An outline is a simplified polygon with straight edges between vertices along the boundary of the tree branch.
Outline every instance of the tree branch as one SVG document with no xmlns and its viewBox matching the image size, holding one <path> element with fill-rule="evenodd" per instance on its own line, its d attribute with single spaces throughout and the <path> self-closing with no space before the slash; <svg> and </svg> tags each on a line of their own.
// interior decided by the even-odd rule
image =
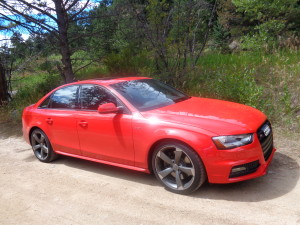
<svg viewBox="0 0 300 225">
<path fill-rule="evenodd" d="M 58 32 L 56 28 L 46 23 L 44 23 L 41 21 L 33 17 L 26 14 L 25 13 L 15 9 L 14 7 L 9 5 L 2 2 L 0 2 L 0 6 L 11 12 L 12 12 L 24 17 L 28 21 L 38 25 L 39 26 L 44 29 L 48 31 L 49 32 Z M 2 13 L 0 14 L 5 17 L 8 21 L 12 21 L 14 20 L 7 16 Z M 18 22 L 17 24 L 21 23 L 22 22 Z M 15 19 L 14 22 L 16 21 Z"/>
<path fill-rule="evenodd" d="M 92 60 L 92 61 L 85 65 L 75 70 L 74 73 L 75 74 L 82 69 L 83 69 L 95 62 L 97 60 Z"/>
<path fill-rule="evenodd" d="M 46 15 L 52 19 L 56 22 L 57 22 L 57 19 L 49 13 L 47 11 L 43 10 L 42 9 L 35 6 L 27 1 L 21 0 L 17 0 L 20 2 L 26 5 L 31 8 L 32 8 L 45 15 Z"/>
<path fill-rule="evenodd" d="M 90 2 L 90 0 L 87 0 L 84 6 L 76 13 L 72 15 L 69 19 L 72 20 L 75 18 L 84 11 Z"/>
<path fill-rule="evenodd" d="M 212 27 L 212 22 L 216 11 L 217 5 L 217 0 L 215 0 L 214 5 L 212 9 L 211 15 L 209 19 L 208 26 L 208 28 L 204 36 L 204 40 L 198 54 L 197 55 L 195 60 L 194 63 L 193 67 L 195 67 L 206 45 L 209 35 L 210 32 Z"/>
</svg>

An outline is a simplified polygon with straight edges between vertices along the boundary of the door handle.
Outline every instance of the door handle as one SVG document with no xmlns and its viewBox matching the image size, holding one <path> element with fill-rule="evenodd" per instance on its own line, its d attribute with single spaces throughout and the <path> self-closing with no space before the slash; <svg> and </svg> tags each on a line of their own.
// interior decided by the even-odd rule
<svg viewBox="0 0 300 225">
<path fill-rule="evenodd" d="M 79 124 L 79 125 L 84 128 L 88 126 L 88 122 L 84 121 L 80 121 Z"/>
<path fill-rule="evenodd" d="M 51 125 L 52 123 L 53 125 L 53 120 L 51 118 L 47 118 L 46 121 L 47 123 Z"/>
</svg>

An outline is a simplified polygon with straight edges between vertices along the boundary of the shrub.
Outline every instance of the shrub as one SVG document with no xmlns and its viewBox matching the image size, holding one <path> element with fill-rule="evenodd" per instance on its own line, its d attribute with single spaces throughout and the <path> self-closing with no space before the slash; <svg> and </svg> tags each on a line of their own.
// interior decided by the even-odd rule
<svg viewBox="0 0 300 225">
<path fill-rule="evenodd" d="M 107 56 L 103 61 L 108 70 L 113 73 L 120 72 L 124 73 L 125 72 L 130 72 L 137 73 L 147 67 L 149 63 L 149 61 L 147 58 L 147 53 L 145 52 L 141 52 L 137 54 L 134 54 L 130 48 L 126 48 L 121 51 L 122 52 L 116 53 L 112 53 Z"/>
<path fill-rule="evenodd" d="M 29 76 L 17 81 L 18 83 L 13 85 L 16 90 L 16 94 L 13 96 L 13 100 L 8 106 L 8 110 L 12 116 L 14 120 L 20 120 L 23 109 L 27 106 L 35 103 L 42 97 L 47 93 L 56 87 L 60 85 L 60 77 L 57 75 L 49 75 L 42 74 Z"/>
<path fill-rule="evenodd" d="M 220 75 L 216 82 L 212 84 L 212 89 L 214 89 L 217 97 L 249 105 L 257 108 L 261 108 L 261 100 L 263 96 L 263 88 L 257 85 L 251 71 L 246 73 L 236 74 Z"/>
</svg>

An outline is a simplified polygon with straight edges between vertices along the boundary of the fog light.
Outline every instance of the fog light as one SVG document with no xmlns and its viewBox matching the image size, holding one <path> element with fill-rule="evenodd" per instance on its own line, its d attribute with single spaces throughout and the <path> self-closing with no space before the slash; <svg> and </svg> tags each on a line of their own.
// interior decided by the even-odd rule
<svg viewBox="0 0 300 225">
<path fill-rule="evenodd" d="M 232 173 L 238 172 L 246 170 L 246 167 L 237 167 L 232 169 Z"/>
<path fill-rule="evenodd" d="M 256 172 L 260 165 L 259 161 L 258 160 L 248 163 L 235 166 L 231 169 L 231 174 L 230 172 L 229 178 L 239 177 L 242 176 Z"/>
</svg>

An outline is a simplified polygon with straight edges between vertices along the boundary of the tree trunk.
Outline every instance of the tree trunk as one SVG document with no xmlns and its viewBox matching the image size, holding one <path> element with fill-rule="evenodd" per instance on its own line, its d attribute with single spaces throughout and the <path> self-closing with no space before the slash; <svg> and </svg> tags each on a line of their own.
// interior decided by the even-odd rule
<svg viewBox="0 0 300 225">
<path fill-rule="evenodd" d="M 2 103 L 8 100 L 8 94 L 6 78 L 5 74 L 5 70 L 2 64 L 0 62 L 0 105 L 4 104 Z"/>
<path fill-rule="evenodd" d="M 63 66 L 62 70 L 62 74 L 61 74 L 66 84 L 74 81 L 75 79 L 71 61 L 71 52 L 69 47 L 68 32 L 67 33 L 68 27 L 68 16 L 63 4 L 62 0 L 56 0 L 54 1 L 55 5 L 55 8 L 58 22 L 57 22 L 59 34 L 59 38 L 60 50 L 62 57 L 61 61 L 62 61 Z"/>
<path fill-rule="evenodd" d="M 62 73 L 63 71 L 63 76 L 65 83 L 75 82 L 75 77 L 74 75 L 72 66 L 71 61 L 71 55 L 70 50 L 68 45 L 65 45 L 65 42 L 61 42 L 60 45 L 61 49 L 62 61 L 63 66 Z"/>
</svg>

